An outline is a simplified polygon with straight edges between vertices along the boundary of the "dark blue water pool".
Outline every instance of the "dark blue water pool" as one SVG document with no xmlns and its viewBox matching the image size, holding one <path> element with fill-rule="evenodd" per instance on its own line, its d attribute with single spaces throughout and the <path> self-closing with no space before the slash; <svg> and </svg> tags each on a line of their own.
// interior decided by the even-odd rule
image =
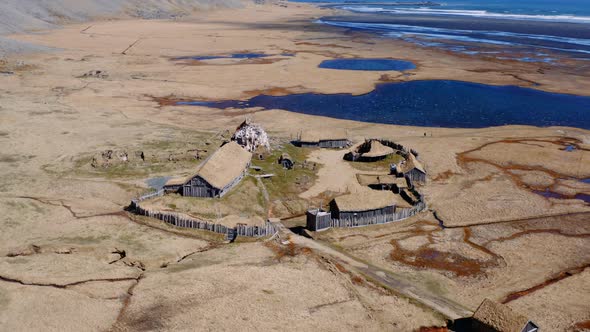
<svg viewBox="0 0 590 332">
<path fill-rule="evenodd" d="M 513 86 L 495 86 L 458 81 L 430 80 L 382 84 L 370 93 L 357 96 L 349 94 L 297 94 L 282 96 L 274 96 L 260 95 L 245 101 L 193 102 L 182 102 L 178 105 L 197 105 L 218 108 L 240 108 L 261 107 L 267 109 L 281 109 L 301 113 L 368 122 L 417 126 L 468 128 L 478 128 L 514 124 L 540 126 L 567 126 L 590 129 L 590 97 L 551 93 Z"/>
<path fill-rule="evenodd" d="M 319 66 L 319 68 L 346 70 L 378 71 L 387 71 L 391 70 L 400 71 L 415 69 L 416 67 L 412 62 L 400 60 L 388 59 L 334 59 L 330 60 L 324 60 Z"/>
<path fill-rule="evenodd" d="M 235 53 L 228 55 L 222 55 L 200 56 L 191 56 L 179 57 L 173 59 L 175 60 L 201 60 L 224 59 L 253 59 L 267 57 L 272 55 L 261 53 Z"/>
<path fill-rule="evenodd" d="M 533 192 L 537 194 L 547 198 L 564 199 L 576 199 L 581 200 L 587 203 L 590 203 L 590 195 L 586 194 L 577 194 L 573 197 L 567 196 L 547 190 L 543 190 L 545 191 L 535 191 Z"/>
</svg>

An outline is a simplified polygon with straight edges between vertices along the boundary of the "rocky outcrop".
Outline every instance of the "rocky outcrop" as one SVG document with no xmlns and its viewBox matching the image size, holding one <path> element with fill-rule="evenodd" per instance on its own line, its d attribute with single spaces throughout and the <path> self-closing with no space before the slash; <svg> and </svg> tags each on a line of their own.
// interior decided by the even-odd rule
<svg viewBox="0 0 590 332">
<path fill-rule="evenodd" d="M 97 168 L 106 168 L 115 165 L 129 162 L 130 160 L 128 152 L 123 150 L 105 150 L 98 155 L 94 156 L 91 163 L 92 167 Z M 132 154 L 133 156 L 138 155 L 136 154 Z M 140 153 L 143 154 L 143 152 Z"/>
<path fill-rule="evenodd" d="M 109 76 L 108 72 L 101 70 L 92 70 L 88 72 L 83 74 L 83 75 L 78 76 L 78 78 L 93 78 L 104 79 L 109 77 Z"/>
<path fill-rule="evenodd" d="M 97 153 L 92 157 L 91 164 L 92 168 L 106 168 L 123 164 L 141 164 L 145 162 L 153 162 L 157 163 L 164 162 L 177 162 L 195 160 L 202 160 L 207 156 L 208 150 L 204 149 L 188 149 L 184 151 L 159 151 L 147 152 L 139 150 L 134 151 L 124 150 L 113 150 L 109 149 Z"/>
</svg>

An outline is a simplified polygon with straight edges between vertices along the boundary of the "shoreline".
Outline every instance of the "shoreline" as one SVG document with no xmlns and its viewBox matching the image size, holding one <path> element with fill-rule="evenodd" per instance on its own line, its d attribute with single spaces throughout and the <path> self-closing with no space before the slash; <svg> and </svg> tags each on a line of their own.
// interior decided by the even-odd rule
<svg viewBox="0 0 590 332">
<path fill-rule="evenodd" d="M 305 15 L 307 22 L 299 23 L 302 30 L 321 31 L 336 38 L 346 38 L 333 40 L 328 43 L 317 41 L 311 45 L 303 39 L 296 41 L 292 48 L 280 50 L 283 52 L 306 53 L 317 55 L 327 54 L 326 60 L 338 55 L 342 58 L 364 58 L 367 54 L 376 53 L 375 58 L 379 57 L 397 59 L 414 62 L 417 68 L 405 77 L 396 77 L 392 82 L 422 81 L 427 80 L 453 80 L 492 85 L 513 85 L 542 91 L 584 96 L 590 96 L 590 91 L 585 87 L 590 86 L 590 75 L 581 75 L 572 68 L 576 64 L 569 64 L 566 58 L 564 65 L 559 66 L 542 63 L 530 63 L 507 59 L 497 59 L 480 55 L 474 56 L 436 48 L 426 48 L 405 41 L 382 37 L 363 31 L 351 32 L 348 28 L 332 27 L 314 22 L 319 14 L 325 17 L 325 10 L 313 4 L 295 3 L 297 7 L 302 7 L 311 12 Z M 112 23 L 121 24 L 128 22 L 149 22 L 169 24 L 191 24 L 200 16 L 206 17 L 223 11 L 237 11 L 241 9 L 226 9 L 211 12 L 197 13 L 178 21 L 162 20 L 137 20 L 125 18 L 113 21 L 103 20 L 69 24 L 58 30 L 45 30 L 27 34 L 3 35 L 14 40 L 32 43 L 41 42 L 40 46 L 44 48 L 42 38 L 35 38 L 37 34 L 52 34 L 65 29 L 85 28 Z M 356 89 L 341 90 L 335 93 L 350 93 L 354 95 L 361 95 L 373 91 L 379 80 L 375 79 L 372 87 L 367 86 L 360 91 Z M 33 57 L 48 54 L 42 51 L 28 54 L 14 54 L 6 57 L 7 62 L 13 61 L 16 56 Z M 331 94 L 336 92 L 311 88 L 307 88 L 307 92 Z M 334 52 L 332 56 L 319 49 L 328 49 L 340 50 L 340 46 L 346 52 Z M 362 47 L 363 43 L 372 45 L 380 50 L 371 52 Z M 559 76 L 576 74 L 578 78 L 566 81 Z M 172 57 L 197 55 L 195 53 L 184 53 L 167 55 Z M 331 10 L 330 17 L 339 17 L 334 15 L 343 12 L 339 10 Z M 248 49 L 235 49 L 226 53 L 252 51 Z M 461 64 L 450 67 L 445 63 L 457 62 Z M 241 99 L 232 95 L 226 99 Z M 274 86 L 269 89 L 282 88 L 282 86 Z M 52 52 L 63 52 L 68 50 L 58 50 Z M 216 99 L 202 96 L 206 99 Z M 90 31 L 83 31 L 91 35 Z M 441 64 L 443 58 L 445 65 Z M 360 48 L 355 48 L 360 44 Z"/>
</svg>

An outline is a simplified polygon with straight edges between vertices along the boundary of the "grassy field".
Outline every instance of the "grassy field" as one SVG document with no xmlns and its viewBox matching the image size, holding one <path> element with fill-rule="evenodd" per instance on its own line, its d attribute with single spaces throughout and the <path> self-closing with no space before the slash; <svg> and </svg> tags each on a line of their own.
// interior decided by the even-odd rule
<svg viewBox="0 0 590 332">
<path fill-rule="evenodd" d="M 79 176 L 98 176 L 110 179 L 146 178 L 156 175 L 167 175 L 174 176 L 187 174 L 193 172 L 198 165 L 218 148 L 226 137 L 204 132 L 195 132 L 181 131 L 169 139 L 148 141 L 140 145 L 134 146 L 111 146 L 80 156 L 73 161 L 74 172 Z M 92 165 L 93 158 L 100 158 L 102 152 L 107 150 L 124 151 L 129 155 L 129 162 L 114 161 L 111 165 L 94 167 Z M 44 168 L 48 171 L 60 172 L 57 168 L 48 165 Z M 143 152 L 145 161 L 134 154 Z M 199 150 L 199 159 L 195 158 L 196 150 Z M 60 170 L 64 172 L 71 172 L 71 170 Z"/>
<path fill-rule="evenodd" d="M 234 188 L 227 194 L 221 198 L 204 198 L 186 197 L 176 194 L 167 195 L 150 200 L 144 205 L 161 210 L 171 210 L 177 212 L 184 213 L 207 220 L 215 220 L 220 217 L 222 218 L 229 215 L 235 215 L 243 217 L 258 217 L 265 220 L 267 216 L 267 210 L 264 198 L 256 183 L 256 179 L 248 175 Z"/>
<path fill-rule="evenodd" d="M 304 212 L 307 208 L 307 201 L 297 196 L 312 186 L 315 180 L 319 167 L 309 163 L 304 163 L 310 153 L 309 149 L 298 148 L 288 143 L 284 143 L 284 145 L 274 149 L 271 154 L 263 160 L 253 160 L 252 164 L 262 168 L 259 174 L 275 174 L 275 176 L 267 179 L 262 180 L 268 192 L 272 214 L 276 217 L 284 217 Z M 279 157 L 284 153 L 288 153 L 291 157 L 295 165 L 293 169 L 289 170 L 284 169 L 282 165 L 278 163 Z"/>
</svg>

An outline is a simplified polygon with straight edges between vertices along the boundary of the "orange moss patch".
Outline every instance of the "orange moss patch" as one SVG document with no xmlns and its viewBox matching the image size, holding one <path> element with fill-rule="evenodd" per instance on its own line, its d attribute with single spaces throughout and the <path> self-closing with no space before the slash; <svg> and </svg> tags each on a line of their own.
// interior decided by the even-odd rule
<svg viewBox="0 0 590 332">
<path fill-rule="evenodd" d="M 542 143 L 549 143 L 557 146 L 559 150 L 565 150 L 568 146 L 572 146 L 577 150 L 586 151 L 590 151 L 589 149 L 581 147 L 582 142 L 579 139 L 566 137 L 560 137 L 556 138 L 548 138 L 544 139 L 538 138 L 510 139 L 506 139 L 487 143 L 473 149 L 457 154 L 457 164 L 463 168 L 468 168 L 469 163 L 483 163 L 495 167 L 514 182 L 518 186 L 526 190 L 539 191 L 553 191 L 552 188 L 557 184 L 557 179 L 576 179 L 570 175 L 565 174 L 537 165 L 524 165 L 517 162 L 512 162 L 508 164 L 502 164 L 490 159 L 471 155 L 475 152 L 479 152 L 488 147 L 499 144 L 521 144 L 539 147 L 543 147 Z M 548 186 L 539 186 L 527 184 L 523 179 L 524 175 L 521 171 L 528 172 L 536 171 L 544 173 L 553 179 L 553 183 Z M 434 180 L 444 180 L 455 174 L 447 171 L 438 175 Z M 494 175 L 491 175 L 479 181 L 489 181 Z M 563 194 L 563 198 L 575 198 L 576 194 L 568 196 Z M 550 198 L 546 198 L 549 202 L 553 203 Z"/>
<path fill-rule="evenodd" d="M 364 280 L 361 277 L 357 276 L 353 276 L 351 279 L 351 280 L 355 285 L 359 285 L 359 286 L 364 284 Z"/>
<path fill-rule="evenodd" d="M 434 244 L 433 234 L 444 230 L 438 228 L 426 230 L 419 226 L 425 224 L 431 225 L 433 224 L 423 221 L 416 224 L 416 227 L 410 231 L 408 235 L 397 239 L 391 240 L 390 243 L 393 247 L 389 257 L 396 262 L 422 269 L 433 269 L 452 273 L 457 276 L 463 277 L 481 275 L 486 268 L 497 266 L 502 258 L 485 247 L 475 243 L 470 240 L 471 232 L 468 228 L 464 228 L 464 234 L 463 241 L 475 249 L 483 252 L 493 257 L 487 261 L 469 258 L 455 253 L 440 251 L 429 246 Z M 402 240 L 408 239 L 417 236 L 426 236 L 428 241 L 427 243 L 421 246 L 416 250 L 406 250 L 398 243 Z"/>
<path fill-rule="evenodd" d="M 394 248 L 390 254 L 390 258 L 403 264 L 419 268 L 427 268 L 450 272 L 460 277 L 467 276 L 473 276 L 482 274 L 484 269 L 496 265 L 493 261 L 484 261 L 468 258 L 454 253 L 439 251 L 435 249 L 424 246 L 415 251 L 405 250 L 399 246 L 395 240 L 390 242 Z"/>
<path fill-rule="evenodd" d="M 421 327 L 416 331 L 421 332 L 447 332 L 450 330 L 446 327 L 437 327 L 439 326 L 426 327 L 422 326 L 424 327 Z"/>
<path fill-rule="evenodd" d="M 405 75 L 403 74 L 394 75 L 388 74 L 382 74 L 379 79 L 380 82 L 397 82 L 401 80 L 399 79 Z"/>
<path fill-rule="evenodd" d="M 287 95 L 304 92 L 305 88 L 299 85 L 300 86 L 288 87 L 277 87 L 262 89 L 257 89 L 244 91 L 244 94 L 249 97 L 258 96 L 258 95 L 281 96 Z"/>
<path fill-rule="evenodd" d="M 349 271 L 345 269 L 344 266 L 343 266 L 339 263 L 334 263 L 335 267 L 342 273 L 346 273 Z"/>
<path fill-rule="evenodd" d="M 586 331 L 590 330 L 590 320 L 585 320 L 587 321 L 583 321 L 575 323 L 570 329 L 570 331 L 575 332 L 579 332 Z"/>
<path fill-rule="evenodd" d="M 332 44 L 326 44 L 307 42 L 297 42 L 294 44 L 299 45 L 318 46 L 325 47 L 336 48 L 340 48 L 349 49 L 354 48 L 349 46 L 344 46 L 336 44 L 330 43 Z"/>
<path fill-rule="evenodd" d="M 281 246 L 274 242 L 269 242 L 265 243 L 265 246 L 270 249 L 275 253 L 275 258 L 279 261 L 285 257 L 293 257 L 297 256 L 301 254 L 309 255 L 313 252 L 310 248 L 298 246 L 290 240 L 286 246 Z"/>
<path fill-rule="evenodd" d="M 563 271 L 552 277 L 540 284 L 527 289 L 511 293 L 501 302 L 504 304 L 510 302 L 524 296 L 541 289 L 547 286 L 580 273 L 584 271 L 586 268 L 590 267 L 590 264 L 586 264 L 586 265 L 570 269 Z"/>
</svg>

